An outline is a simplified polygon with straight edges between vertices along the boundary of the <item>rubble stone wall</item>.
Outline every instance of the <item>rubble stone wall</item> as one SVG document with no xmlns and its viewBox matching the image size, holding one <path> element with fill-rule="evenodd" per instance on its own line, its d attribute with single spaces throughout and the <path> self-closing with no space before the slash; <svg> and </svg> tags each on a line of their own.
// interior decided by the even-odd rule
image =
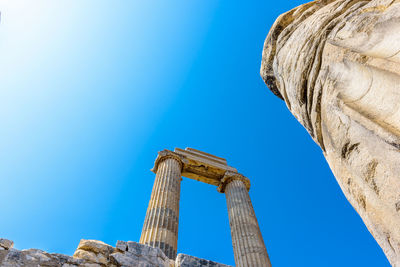
<svg viewBox="0 0 400 267">
<path fill-rule="evenodd" d="M 230 266 L 199 258 L 183 254 L 179 254 L 175 261 L 168 258 L 159 248 L 155 248 L 142 244 L 130 241 L 118 241 L 115 248 L 98 240 L 81 240 L 73 256 L 69 256 L 56 253 L 50 253 L 37 249 L 18 250 L 13 248 L 13 242 L 6 239 L 0 239 L 0 266 L 3 267 L 101 267 L 194 267 L 230 267 Z"/>
</svg>

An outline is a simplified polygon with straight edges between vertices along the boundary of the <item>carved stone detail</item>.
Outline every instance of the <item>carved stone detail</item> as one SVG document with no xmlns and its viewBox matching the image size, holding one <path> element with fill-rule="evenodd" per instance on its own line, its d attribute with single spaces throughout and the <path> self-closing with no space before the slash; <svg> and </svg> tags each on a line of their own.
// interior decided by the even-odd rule
<svg viewBox="0 0 400 267">
<path fill-rule="evenodd" d="M 250 180 L 246 177 L 241 174 L 237 173 L 238 172 L 227 171 L 222 179 L 221 178 L 220 184 L 217 189 L 217 191 L 221 193 L 225 193 L 225 189 L 227 185 L 228 184 L 232 181 L 234 180 L 238 180 L 242 182 L 245 186 L 248 192 L 250 189 Z"/>
<path fill-rule="evenodd" d="M 166 149 L 162 151 L 159 151 L 153 167 L 151 170 L 152 172 L 157 173 L 158 167 L 160 163 L 161 162 L 169 158 L 175 159 L 179 163 L 181 171 L 182 171 L 184 164 L 184 158 L 178 154 L 169 150 Z"/>
</svg>

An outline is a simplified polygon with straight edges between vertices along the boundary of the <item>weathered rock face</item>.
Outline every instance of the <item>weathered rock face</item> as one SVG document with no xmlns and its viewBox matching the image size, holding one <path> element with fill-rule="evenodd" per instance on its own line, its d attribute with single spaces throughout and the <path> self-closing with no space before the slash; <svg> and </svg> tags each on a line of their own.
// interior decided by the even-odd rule
<svg viewBox="0 0 400 267">
<path fill-rule="evenodd" d="M 160 249 L 130 241 L 126 242 L 122 241 L 118 241 L 115 248 L 100 241 L 94 240 L 81 240 L 78 247 L 73 256 L 73 257 L 55 253 L 48 253 L 44 251 L 36 249 L 29 249 L 20 251 L 12 248 L 14 242 L 4 239 L 0 239 L 0 266 L 3 267 L 81 267 L 173 267 L 229 267 L 229 266 L 183 254 L 178 255 L 176 261 L 170 260 Z"/>
<path fill-rule="evenodd" d="M 360 215 L 368 228 L 384 251 L 393 266 L 400 266 L 400 2 L 396 0 L 374 0 L 370 1 L 350 0 L 326 0 L 307 3 L 280 16 L 274 24 L 265 42 L 261 70 L 261 75 L 269 88 L 279 97 L 283 99 L 290 110 L 320 146 L 345 195 Z"/>
<path fill-rule="evenodd" d="M 199 266 L 210 267 L 232 267 L 227 265 L 217 263 L 212 261 L 199 258 L 183 254 L 179 254 L 176 259 L 175 266 L 186 267 L 195 267 Z"/>
<path fill-rule="evenodd" d="M 0 250 L 7 250 L 13 247 L 13 243 L 14 245 L 13 241 L 6 239 L 0 238 Z"/>
</svg>

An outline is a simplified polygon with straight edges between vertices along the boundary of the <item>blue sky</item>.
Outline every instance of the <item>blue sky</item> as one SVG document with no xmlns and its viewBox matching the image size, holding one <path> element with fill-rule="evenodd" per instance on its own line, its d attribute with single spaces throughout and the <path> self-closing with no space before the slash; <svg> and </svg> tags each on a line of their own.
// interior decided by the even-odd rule
<svg viewBox="0 0 400 267">
<path fill-rule="evenodd" d="M 142 226 L 155 175 L 150 171 L 158 150 L 191 147 L 226 158 L 229 164 L 251 179 L 252 185 L 250 194 L 273 266 L 389 266 L 385 256 L 339 188 L 319 148 L 286 108 L 285 104 L 270 92 L 260 77 L 259 72 L 263 42 L 270 27 L 278 15 L 304 2 L 301 1 L 223 1 L 211 0 L 171 1 L 39 0 L 2 0 L 0 4 L 1 17 L 0 32 L 0 197 L 0 237 L 14 240 L 17 249 L 38 248 L 52 252 L 73 254 L 81 238 L 101 240 L 112 245 L 118 240 L 139 240 Z M 184 253 L 228 264 L 234 264 L 225 199 L 214 187 L 185 178 L 182 182 L 178 252 Z"/>
</svg>

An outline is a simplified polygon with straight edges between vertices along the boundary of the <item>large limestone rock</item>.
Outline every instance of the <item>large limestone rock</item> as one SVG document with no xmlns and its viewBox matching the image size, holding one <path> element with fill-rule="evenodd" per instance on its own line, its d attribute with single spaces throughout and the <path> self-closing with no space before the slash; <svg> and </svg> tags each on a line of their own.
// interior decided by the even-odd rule
<svg viewBox="0 0 400 267">
<path fill-rule="evenodd" d="M 370 1 L 352 0 L 328 0 L 311 2 L 298 7 L 280 16 L 274 24 L 265 42 L 262 61 L 261 75 L 271 91 L 284 100 L 292 113 L 307 130 L 322 150 L 345 195 L 360 215 L 368 228 L 384 251 L 393 266 L 400 266 L 400 22 L 400 2 L 396 0 L 374 0 Z"/>
<path fill-rule="evenodd" d="M 93 240 L 88 240 L 82 239 L 79 244 L 77 249 L 74 254 L 73 257 L 78 259 L 82 259 L 88 262 L 95 264 L 108 265 L 110 259 L 110 255 L 116 250 L 112 246 L 108 245 L 101 241 Z"/>
</svg>

